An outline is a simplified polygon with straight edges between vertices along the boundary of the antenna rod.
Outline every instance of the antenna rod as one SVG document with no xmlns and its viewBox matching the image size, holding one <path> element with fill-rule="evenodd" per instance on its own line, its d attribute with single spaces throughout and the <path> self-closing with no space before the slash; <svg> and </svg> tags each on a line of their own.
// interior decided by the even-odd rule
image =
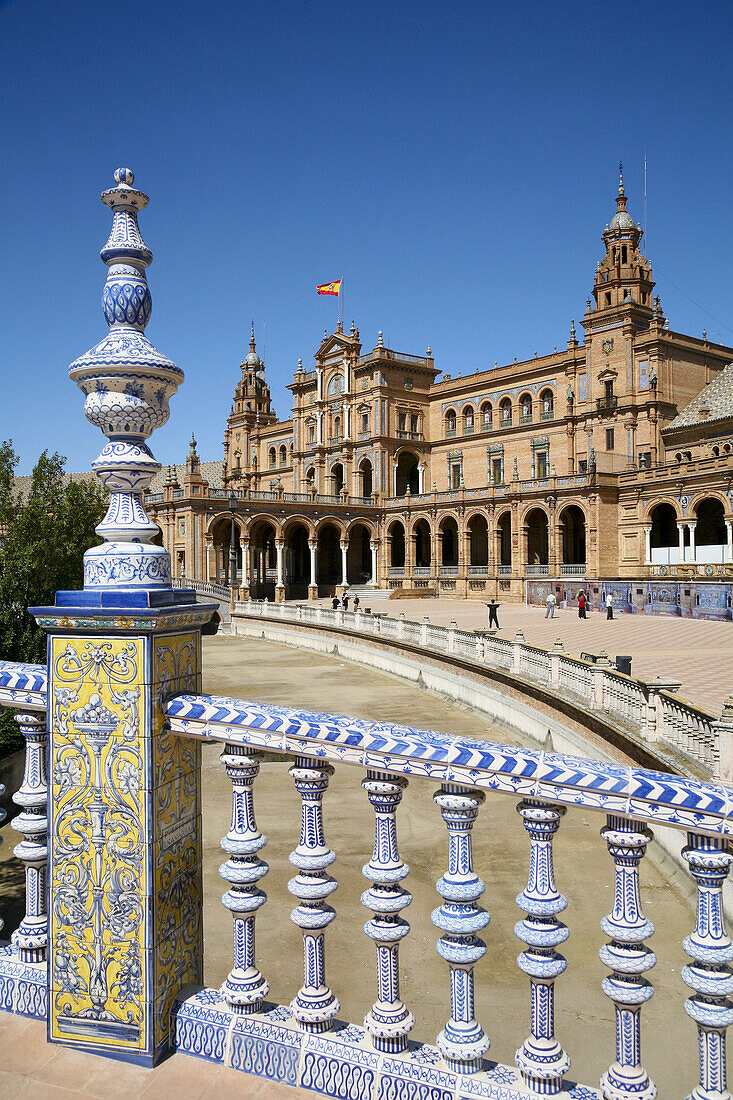
<svg viewBox="0 0 733 1100">
<path fill-rule="evenodd" d="M 645 151 L 644 158 L 644 233 L 645 243 L 644 250 L 646 255 L 649 255 L 647 233 L 647 156 Z"/>
</svg>

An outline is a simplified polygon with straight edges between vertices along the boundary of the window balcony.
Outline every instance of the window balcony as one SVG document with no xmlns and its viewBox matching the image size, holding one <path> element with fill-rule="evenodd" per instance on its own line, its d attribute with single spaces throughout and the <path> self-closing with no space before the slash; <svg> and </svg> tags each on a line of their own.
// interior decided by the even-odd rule
<svg viewBox="0 0 733 1100">
<path fill-rule="evenodd" d="M 491 420 L 484 420 L 481 424 L 481 432 L 490 432 L 492 429 L 492 424 Z"/>
<path fill-rule="evenodd" d="M 527 577 L 536 576 L 549 576 L 549 564 L 528 564 L 525 568 L 525 572 Z"/>
<path fill-rule="evenodd" d="M 340 446 L 343 442 L 344 437 L 339 435 L 340 436 L 330 437 L 329 441 L 329 445 L 332 447 L 336 446 Z"/>
<path fill-rule="evenodd" d="M 456 565 L 441 565 L 439 571 L 441 576 L 457 576 L 460 568 Z"/>
<path fill-rule="evenodd" d="M 463 428 L 463 435 L 467 435 L 474 434 L 474 424 L 466 424 Z"/>
<path fill-rule="evenodd" d="M 562 564 L 560 567 L 560 576 L 585 576 L 586 570 L 586 563 L 580 564 Z"/>
<path fill-rule="evenodd" d="M 445 432 L 446 438 L 452 438 L 456 436 L 456 427 L 447 427 Z"/>
<path fill-rule="evenodd" d="M 511 576 L 512 570 L 512 565 L 502 565 L 504 564 L 498 566 L 498 576 Z"/>
<path fill-rule="evenodd" d="M 423 441 L 423 433 L 415 431 L 410 431 L 403 429 L 399 429 L 396 433 L 396 438 L 418 441 Z"/>
<path fill-rule="evenodd" d="M 530 424 L 532 423 L 532 414 L 530 413 L 528 414 L 521 414 L 519 422 L 521 425 Z"/>
<path fill-rule="evenodd" d="M 618 405 L 618 398 L 614 395 L 600 397 L 596 399 L 596 406 L 598 411 L 611 411 L 616 409 Z"/>
<path fill-rule="evenodd" d="M 554 419 L 554 412 L 555 411 L 551 410 L 541 412 L 541 421 L 549 421 Z"/>
</svg>

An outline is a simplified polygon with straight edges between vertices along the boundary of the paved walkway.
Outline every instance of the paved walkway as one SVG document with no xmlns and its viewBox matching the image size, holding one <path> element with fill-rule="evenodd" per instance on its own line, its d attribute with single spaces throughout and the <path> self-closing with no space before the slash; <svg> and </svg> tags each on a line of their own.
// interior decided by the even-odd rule
<svg viewBox="0 0 733 1100">
<path fill-rule="evenodd" d="M 544 608 L 504 602 L 499 608 L 500 636 L 512 638 L 520 628 L 528 643 L 547 648 L 559 637 L 570 656 L 579 656 L 582 651 L 598 652 L 603 648 L 612 658 L 621 654 L 632 656 L 632 674 L 641 679 L 650 679 L 658 675 L 682 681 L 679 696 L 718 715 L 725 700 L 733 691 L 733 623 L 660 616 L 617 614 L 610 623 L 603 612 L 589 612 L 586 620 L 578 620 L 577 610 L 556 610 L 554 620 L 545 619 Z M 486 629 L 488 612 L 483 601 L 434 599 L 375 600 L 371 609 L 397 617 L 402 611 L 409 619 L 420 621 L 425 614 L 437 625 L 448 625 L 453 618 L 461 630 Z M 331 607 L 331 600 L 321 600 L 323 606 Z"/>
</svg>

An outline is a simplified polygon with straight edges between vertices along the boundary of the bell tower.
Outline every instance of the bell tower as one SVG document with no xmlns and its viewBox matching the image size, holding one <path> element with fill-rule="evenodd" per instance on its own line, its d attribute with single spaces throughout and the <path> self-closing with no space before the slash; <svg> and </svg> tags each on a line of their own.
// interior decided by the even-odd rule
<svg viewBox="0 0 733 1100">
<path fill-rule="evenodd" d="M 252 322 L 249 354 L 240 364 L 241 378 L 237 385 L 224 439 L 225 461 L 224 479 L 226 484 L 236 482 L 246 475 L 253 463 L 252 458 L 253 441 L 261 427 L 277 422 L 277 416 L 272 409 L 270 391 L 265 379 L 265 364 L 256 351 L 254 326 Z"/>
<path fill-rule="evenodd" d="M 651 314 L 653 305 L 652 291 L 654 286 L 650 263 L 638 250 L 643 232 L 626 209 L 627 199 L 624 189 L 622 163 L 619 167 L 619 186 L 616 200 L 617 210 L 601 237 L 607 252 L 596 268 L 593 291 L 596 311 L 612 310 L 616 312 L 623 307 L 639 307 L 647 319 Z"/>
</svg>

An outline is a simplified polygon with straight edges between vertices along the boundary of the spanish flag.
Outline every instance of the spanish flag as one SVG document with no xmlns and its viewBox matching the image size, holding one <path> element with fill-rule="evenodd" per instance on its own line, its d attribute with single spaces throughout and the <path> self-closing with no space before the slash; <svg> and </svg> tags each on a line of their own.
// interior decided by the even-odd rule
<svg viewBox="0 0 733 1100">
<path fill-rule="evenodd" d="M 328 295 L 339 296 L 341 289 L 342 279 L 338 279 L 340 280 L 316 286 L 318 295 Z"/>
</svg>

